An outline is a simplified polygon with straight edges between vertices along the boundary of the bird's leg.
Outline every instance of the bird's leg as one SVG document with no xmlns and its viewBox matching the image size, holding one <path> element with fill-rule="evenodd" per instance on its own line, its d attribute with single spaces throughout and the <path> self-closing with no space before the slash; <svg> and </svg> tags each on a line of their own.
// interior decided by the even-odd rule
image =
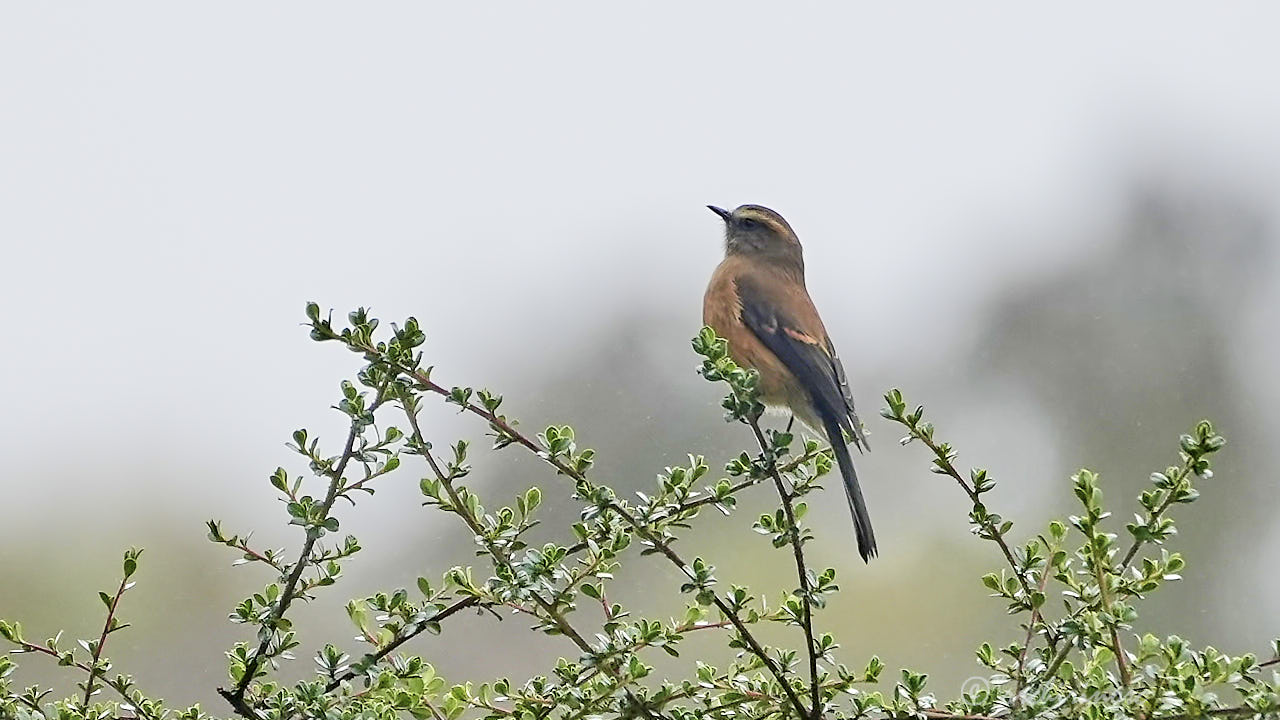
<svg viewBox="0 0 1280 720">
<path fill-rule="evenodd" d="M 791 433 L 796 417 L 794 413 L 791 413 L 789 421 L 784 432 Z"/>
</svg>

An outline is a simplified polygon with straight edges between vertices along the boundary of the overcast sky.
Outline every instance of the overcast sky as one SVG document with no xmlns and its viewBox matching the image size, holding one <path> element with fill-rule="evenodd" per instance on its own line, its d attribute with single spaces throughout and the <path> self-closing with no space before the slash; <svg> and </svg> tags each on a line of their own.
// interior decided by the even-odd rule
<svg viewBox="0 0 1280 720">
<path fill-rule="evenodd" d="M 693 365 L 685 341 L 699 327 L 702 286 L 721 254 L 719 221 L 702 206 L 761 203 L 785 213 L 806 244 L 810 285 L 872 417 L 901 357 L 943 343 L 960 344 L 1001 283 L 965 282 L 979 272 L 1013 283 L 1090 254 L 1105 240 L 1087 230 L 1115 223 L 1130 168 L 1166 168 L 1169 181 L 1232 186 L 1273 212 L 1280 183 L 1280 94 L 1274 91 L 1280 6 L 1269 3 L 1084 3 L 1065 8 L 1011 3 L 811 4 L 719 3 L 517 5 L 158 3 L 7 3 L 0 10 L 0 287 L 0 375 L 7 412 L 0 413 L 0 488 L 10 503 L 0 533 L 12 553 L 52 564 L 92 537 L 95 558 L 147 541 L 154 527 L 195 535 L 210 514 L 251 527 L 275 516 L 261 479 L 282 461 L 288 431 L 303 424 L 336 432 L 340 422 L 325 411 L 351 358 L 310 344 L 299 325 L 307 299 L 340 309 L 371 304 L 386 320 L 416 314 L 428 334 L 430 361 L 457 384 L 490 384 L 516 394 L 573 350 L 623 323 L 637 323 L 628 340 L 683 374 Z M 1260 344 L 1243 365 L 1264 379 L 1272 347 Z M 0 615 L 40 601 L 0 589 Z M 935 382 L 964 383 L 954 367 L 938 367 Z M 1259 398 L 1277 400 L 1276 383 L 1259 380 Z M 1262 296 L 1277 300 L 1273 272 Z"/>
</svg>

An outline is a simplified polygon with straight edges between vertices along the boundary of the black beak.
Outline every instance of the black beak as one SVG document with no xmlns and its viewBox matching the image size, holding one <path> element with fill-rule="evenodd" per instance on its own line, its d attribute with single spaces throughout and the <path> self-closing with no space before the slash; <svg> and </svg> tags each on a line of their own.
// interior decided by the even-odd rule
<svg viewBox="0 0 1280 720">
<path fill-rule="evenodd" d="M 731 212 L 719 207 L 708 204 L 707 208 L 716 214 L 727 223 L 731 217 Z"/>
</svg>

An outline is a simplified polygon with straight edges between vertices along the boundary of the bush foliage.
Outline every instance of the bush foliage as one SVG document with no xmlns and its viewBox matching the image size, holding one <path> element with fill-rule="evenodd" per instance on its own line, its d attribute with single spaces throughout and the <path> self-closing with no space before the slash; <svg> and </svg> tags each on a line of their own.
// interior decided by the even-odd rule
<svg viewBox="0 0 1280 720">
<path fill-rule="evenodd" d="M 1098 475 L 1082 469 L 1072 479 L 1080 513 L 1016 540 L 1012 523 L 986 504 L 995 483 L 985 470 L 957 468 L 955 451 L 896 389 L 886 394 L 883 415 L 932 456 L 932 468 L 968 495 L 972 533 L 990 543 L 1001 566 L 980 581 L 1008 610 L 1014 642 L 982 644 L 975 653 L 986 680 L 957 698 L 939 699 L 915 669 L 889 674 L 876 656 L 848 665 L 834 636 L 821 630 L 821 612 L 839 588 L 835 569 L 810 567 L 805 550 L 815 533 L 805 522 L 808 499 L 833 467 L 829 448 L 760 426 L 755 374 L 732 363 L 723 340 L 705 327 L 693 341 L 705 379 L 725 385 L 727 419 L 748 428 L 754 447 L 727 462 L 722 478 L 699 456 L 662 472 L 656 486 L 628 501 L 592 472 L 594 451 L 579 446 L 571 426 L 551 426 L 531 435 L 502 412 L 502 397 L 487 390 L 442 384 L 422 361 L 423 332 L 412 317 L 387 332 L 362 308 L 337 325 L 313 303 L 306 309 L 311 338 L 356 352 L 362 363 L 354 381 L 343 381 L 336 409 L 349 419 L 349 434 L 334 446 L 298 429 L 288 446 L 306 461 L 311 477 L 297 477 L 281 466 L 268 479 L 300 539 L 291 553 L 253 547 L 248 537 L 209 521 L 208 536 L 272 578 L 232 609 L 229 618 L 249 632 L 227 652 L 230 672 L 218 691 L 228 704 L 212 713 L 195 705 L 181 710 L 146 694 L 132 678 L 117 671 L 105 653 L 113 634 L 128 627 L 120 618 L 142 551 L 125 552 L 119 586 L 100 594 L 106 617 L 99 637 L 70 642 L 59 635 L 39 641 L 14 621 L 0 621 L 0 636 L 13 647 L 0 658 L 0 718 L 191 720 L 214 717 L 355 719 L 362 718 L 577 720 L 592 718 L 692 719 L 823 718 L 1230 718 L 1280 717 L 1280 641 L 1273 641 L 1265 660 L 1192 646 L 1176 636 L 1135 635 L 1132 628 L 1143 600 L 1183 572 L 1184 560 L 1165 546 L 1175 533 L 1173 509 L 1194 502 L 1224 441 L 1207 421 L 1180 438 L 1177 463 L 1152 475 L 1133 520 L 1121 532 L 1105 507 Z M 327 643 L 315 656 L 314 678 L 286 683 L 276 673 L 300 643 L 289 609 L 340 581 L 343 565 L 362 549 L 356 537 L 339 535 L 338 500 L 356 503 L 394 471 L 418 473 L 425 506 L 466 526 L 483 565 L 459 564 L 438 577 L 348 602 L 345 610 L 363 645 L 352 648 Z M 452 684 L 437 674 L 428 657 L 447 651 L 447 640 L 411 642 L 441 632 L 443 625 L 462 612 L 524 615 L 534 631 L 563 638 L 565 655 L 536 677 Z M 777 510 L 752 518 L 750 529 L 765 536 L 795 568 L 796 587 L 752 589 L 718 578 L 712 559 L 677 541 L 706 510 L 734 515 L 739 497 L 761 485 L 777 495 Z M 522 487 L 509 504 L 480 497 L 469 484 L 468 442 L 437 445 L 420 430 L 419 412 L 429 401 L 453 404 L 485 425 L 494 447 L 535 454 L 556 478 L 548 488 Z M 609 599 L 608 586 L 643 555 L 673 564 L 682 574 L 687 610 L 677 618 L 646 618 Z M 652 653 L 676 654 L 690 633 L 715 633 L 729 648 L 716 662 L 698 662 L 691 677 L 658 677 Z M 46 656 L 78 677 L 74 692 L 10 684 L 19 654 Z M 576 504 L 579 519 L 556 533 L 557 541 L 535 546 L 525 539 L 546 501 Z M 760 630 L 769 624 L 792 628 L 788 645 L 766 644 Z"/>
</svg>

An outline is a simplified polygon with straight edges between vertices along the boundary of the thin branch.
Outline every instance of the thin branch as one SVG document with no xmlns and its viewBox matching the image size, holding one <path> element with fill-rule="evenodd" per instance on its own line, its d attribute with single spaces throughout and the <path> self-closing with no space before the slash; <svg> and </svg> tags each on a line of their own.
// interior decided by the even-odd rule
<svg viewBox="0 0 1280 720">
<path fill-rule="evenodd" d="M 29 708 L 41 717 L 47 720 L 48 716 L 40 706 L 39 704 L 23 696 L 16 696 L 17 701 Z"/>
<path fill-rule="evenodd" d="M 1021 690 L 1024 686 L 1025 676 L 1025 666 L 1036 624 L 1041 618 L 1040 608 L 1036 607 L 1033 611 L 1027 627 L 1027 631 L 1022 650 L 1019 655 L 1017 667 L 1017 676 L 1014 694 L 1015 707 L 1020 701 Z M 1045 590 L 1049 576 L 1048 565 L 1042 571 L 1038 590 L 1042 595 Z"/>
<path fill-rule="evenodd" d="M 127 573 L 123 578 L 110 604 L 100 637 L 92 652 L 92 659 L 90 663 L 83 701 L 83 705 L 87 710 L 91 698 L 94 693 L 95 685 L 99 670 L 98 666 L 107 637 L 112 630 L 113 619 L 120 600 L 128 585 L 129 577 Z"/>
<path fill-rule="evenodd" d="M 445 717 L 435 708 L 433 704 L 428 701 L 425 696 L 422 699 L 423 704 L 427 707 L 429 711 L 435 720 L 445 720 Z"/>
<path fill-rule="evenodd" d="M 733 626 L 731 619 L 717 622 L 695 622 L 682 624 L 673 628 L 674 632 L 683 634 L 700 630 L 719 629 Z M 652 646 L 650 641 L 638 641 L 624 649 L 620 649 L 608 654 L 608 657 L 633 653 Z M 582 683 L 598 674 L 599 670 L 595 669 L 580 677 L 578 682 Z"/>
<path fill-rule="evenodd" d="M 718 498 L 713 495 L 706 495 L 695 500 L 682 503 L 675 508 L 672 514 L 680 514 L 693 509 L 719 502 Z M 780 466 L 776 466 L 777 473 L 785 475 L 808 463 L 815 454 L 803 453 L 791 461 Z M 725 494 L 731 495 L 761 483 L 761 478 L 748 478 L 737 483 L 730 485 Z"/>
<path fill-rule="evenodd" d="M 1177 497 L 1179 487 L 1191 472 L 1195 462 L 1191 456 L 1184 453 L 1182 466 L 1172 480 L 1172 486 L 1165 491 L 1165 496 L 1160 504 L 1150 512 L 1146 522 L 1148 526 L 1153 525 L 1160 519 Z M 1127 689 L 1131 680 L 1125 651 L 1121 643 L 1117 630 L 1113 624 L 1110 630 L 1111 637 L 1117 660 L 1117 664 L 1123 684 Z M 1122 577 L 1141 548 L 1148 541 L 1136 536 L 1133 542 L 1124 556 L 1115 572 L 1118 577 Z M 1103 586 L 1101 573 L 1099 575 L 1100 591 L 1105 610 L 1110 613 L 1109 591 Z"/>
<path fill-rule="evenodd" d="M 1250 717 L 1261 714 L 1257 710 L 1242 706 L 1224 708 L 1206 709 L 1195 712 L 1187 712 L 1171 715 L 1153 716 L 1148 720 L 1191 720 L 1195 718 L 1213 717 L 1222 718 Z M 957 714 L 939 710 L 926 710 L 921 713 L 930 720 L 1009 720 L 1008 717 L 1001 717 L 982 715 L 973 715 Z"/>
<path fill-rule="evenodd" d="M 244 701 L 245 694 L 261 666 L 275 633 L 275 628 L 295 598 L 295 592 L 303 573 L 309 564 L 312 552 L 320 534 L 314 529 L 308 529 L 299 557 L 287 579 L 279 600 L 263 627 L 267 629 L 256 650 L 246 664 L 243 676 L 232 690 L 218 689 L 219 694 L 228 702 L 237 713 L 252 720 L 258 716 Z M 333 470 L 328 473 L 330 480 L 325 497 L 318 510 L 321 516 L 327 517 L 337 499 L 344 472 L 354 454 L 355 443 L 361 432 L 363 426 L 358 418 L 353 418 L 343 451 Z M 387 387 L 393 375 L 388 375 L 387 379 L 378 390 L 376 398 L 366 412 L 372 414 L 383 404 Z"/>
<path fill-rule="evenodd" d="M 810 714 L 785 677 L 784 673 L 768 655 L 760 644 L 750 633 L 745 624 L 729 606 L 717 594 L 712 593 L 711 598 L 716 607 L 732 622 L 735 628 L 746 642 L 754 655 L 758 658 L 781 685 L 802 719 Z M 623 508 L 615 503 L 611 503 L 609 507 L 633 527 L 638 534 L 693 580 L 694 574 L 690 568 L 669 545 L 652 533 L 649 529 Z"/>
<path fill-rule="evenodd" d="M 956 714 L 938 710 L 926 710 L 921 713 L 926 718 L 933 720 L 1009 720 L 1006 718 L 998 718 L 993 716 L 979 715 L 968 715 Z"/>
<path fill-rule="evenodd" d="M 466 403 L 463 409 L 486 420 L 495 428 L 545 461 L 570 478 L 580 481 L 586 480 L 583 475 L 560 460 L 548 454 L 538 445 L 514 428 L 503 418 L 474 403 Z M 782 672 L 774 663 L 738 617 L 717 595 L 713 594 L 714 603 L 733 623 L 753 652 L 780 683 L 801 717 L 807 717 L 809 713 Z M 689 568 L 668 545 L 651 534 L 643 524 L 630 513 L 616 503 L 612 503 L 609 508 L 621 517 L 683 571 L 688 574 Z M 449 390 L 431 380 L 428 375 L 420 370 L 411 370 L 411 374 L 421 389 L 445 397 L 449 396 Z"/>
<path fill-rule="evenodd" d="M 969 497 L 974 505 L 982 504 L 979 493 L 964 479 L 951 462 L 946 453 L 931 438 L 917 429 L 903 423 L 907 426 L 914 438 L 920 441 L 934 454 L 937 467 L 956 481 Z M 1032 592 L 1031 588 L 1022 574 L 1010 548 L 993 522 L 988 519 L 981 525 L 991 539 L 997 544 L 1012 570 L 1029 602 Z"/>
<path fill-rule="evenodd" d="M 776 706 L 776 700 L 772 695 L 752 691 L 737 685 L 733 685 L 728 682 L 730 675 L 723 675 L 711 682 L 709 686 L 723 691 L 729 691 L 740 694 L 739 698 L 716 705 L 708 709 L 711 712 L 719 712 L 748 703 L 759 702 L 768 702 Z M 678 691 L 665 698 L 664 706 L 679 700 L 691 699 L 697 692 L 708 687 L 700 683 L 695 689 Z M 844 682 L 827 682 L 819 686 L 821 690 L 839 689 L 848 687 Z M 758 720 L 780 714 L 780 710 L 775 707 L 764 714 L 751 716 Z M 991 719 L 995 720 L 1008 720 L 1006 719 Z"/>
<path fill-rule="evenodd" d="M 1174 486 L 1166 491 L 1166 495 L 1160 505 L 1152 511 L 1147 520 L 1147 525 L 1153 525 L 1167 510 L 1173 502 L 1175 495 L 1175 490 L 1192 470 L 1192 460 L 1188 457 L 1184 462 L 1175 478 L 1171 478 Z M 1127 569 L 1142 546 L 1146 541 L 1136 537 L 1122 560 L 1117 574 L 1123 574 Z"/>
<path fill-rule="evenodd" d="M 24 641 L 19 641 L 19 645 L 24 652 L 35 652 L 48 655 L 57 659 L 62 663 L 63 656 L 51 648 L 44 646 Z M 79 661 L 72 660 L 71 666 L 87 672 L 90 670 L 90 666 Z"/>
<path fill-rule="evenodd" d="M 1182 713 L 1174 715 L 1153 717 L 1149 720 L 1190 720 L 1201 717 L 1214 717 L 1225 718 L 1265 716 L 1265 712 L 1260 712 L 1252 708 L 1241 706 L 1224 708 L 1207 709 L 1194 713 Z"/>
<path fill-rule="evenodd" d="M 787 491 L 781 475 L 778 471 L 773 453 L 767 440 L 761 430 L 756 418 L 749 418 L 748 423 L 765 457 L 769 471 L 780 499 L 788 525 L 788 533 L 799 580 L 800 597 L 802 604 L 802 626 L 805 638 L 810 680 L 811 705 L 810 709 L 813 720 L 820 720 L 822 707 L 817 660 L 818 655 L 814 638 L 812 616 L 812 594 L 798 525 L 795 515 L 791 494 Z"/>
<path fill-rule="evenodd" d="M 51 648 L 19 639 L 17 643 L 22 652 L 33 652 L 46 655 L 57 659 L 60 663 L 63 662 L 63 655 Z M 135 707 L 135 713 L 141 717 L 149 719 L 153 717 L 134 705 L 134 700 L 109 681 L 105 685 L 112 688 L 126 702 L 131 706 Z M 69 664 L 73 667 L 86 672 L 91 671 L 91 666 L 82 662 L 72 659 Z M 32 708 L 39 711 L 38 707 Z M 44 715 L 43 711 L 39 712 Z"/>
<path fill-rule="evenodd" d="M 1063 644 L 1062 648 L 1054 657 L 1047 667 L 1043 675 L 1046 677 L 1053 677 L 1062 663 L 1070 653 L 1073 648 L 1070 642 Z"/>
<path fill-rule="evenodd" d="M 707 505 L 717 504 L 721 502 L 720 498 L 712 494 L 705 494 L 696 499 L 687 501 L 679 504 L 662 517 L 676 516 Z M 801 455 L 777 468 L 778 472 L 785 475 L 802 466 L 812 459 L 813 455 L 807 453 Z M 748 478 L 729 486 L 725 492 L 726 496 L 735 494 L 743 490 L 757 485 L 761 482 L 761 478 Z M 572 556 L 587 549 L 590 544 L 586 541 L 580 541 L 566 548 L 566 556 Z"/>
<path fill-rule="evenodd" d="M 245 555 L 255 561 L 264 563 L 282 574 L 286 571 L 283 566 L 278 562 L 268 557 L 263 553 L 258 552 L 249 547 L 245 540 L 241 539 L 235 542 L 229 542 L 225 543 L 227 546 L 240 551 Z"/>
<path fill-rule="evenodd" d="M 439 622 L 465 609 L 476 606 L 481 604 L 480 599 L 475 596 L 464 598 L 441 610 L 422 622 L 414 631 L 397 638 L 375 652 L 366 654 L 361 662 L 367 661 L 370 667 L 375 665 L 408 641 L 419 635 L 426 630 L 429 623 Z M 329 693 L 336 689 L 344 682 L 354 679 L 358 675 L 354 669 L 349 668 L 343 674 L 331 680 L 325 688 L 325 692 Z"/>
<path fill-rule="evenodd" d="M 1111 566 L 1106 557 L 1106 552 L 1092 541 L 1096 527 L 1090 524 L 1088 542 L 1090 551 L 1088 559 L 1093 569 L 1094 578 L 1097 583 L 1101 610 L 1112 618 L 1109 629 L 1111 640 L 1111 648 L 1114 652 L 1118 669 L 1123 687 L 1127 689 L 1131 681 L 1126 654 L 1120 639 L 1112 606 L 1109 578 L 1111 571 Z"/>
<path fill-rule="evenodd" d="M 1131 678 L 1126 657 L 1126 652 L 1121 642 L 1117 629 L 1113 623 L 1110 628 L 1110 634 L 1112 641 L 1112 647 L 1116 656 L 1116 663 L 1120 674 L 1123 687 L 1128 688 L 1131 682 Z M 1099 585 L 1100 599 L 1104 612 L 1113 617 L 1111 606 L 1110 594 L 1106 580 L 1107 570 L 1095 560 L 1095 572 Z"/>
<path fill-rule="evenodd" d="M 407 407 L 403 407 L 413 433 L 413 438 L 426 461 L 448 495 L 452 504 L 458 510 L 454 513 L 460 517 L 476 537 L 482 541 L 491 557 L 502 564 L 512 576 L 516 575 L 514 564 L 508 552 L 488 539 L 483 529 L 467 508 L 465 501 L 461 498 L 448 475 L 444 473 L 428 447 L 414 411 Z M 567 637 L 587 656 L 595 655 L 593 648 L 554 605 L 535 591 L 529 590 L 530 597 L 555 624 L 558 631 Z M 649 720 L 656 720 L 648 708 L 628 689 L 615 668 L 610 667 L 606 671 L 619 683 L 622 690 Z"/>
</svg>

